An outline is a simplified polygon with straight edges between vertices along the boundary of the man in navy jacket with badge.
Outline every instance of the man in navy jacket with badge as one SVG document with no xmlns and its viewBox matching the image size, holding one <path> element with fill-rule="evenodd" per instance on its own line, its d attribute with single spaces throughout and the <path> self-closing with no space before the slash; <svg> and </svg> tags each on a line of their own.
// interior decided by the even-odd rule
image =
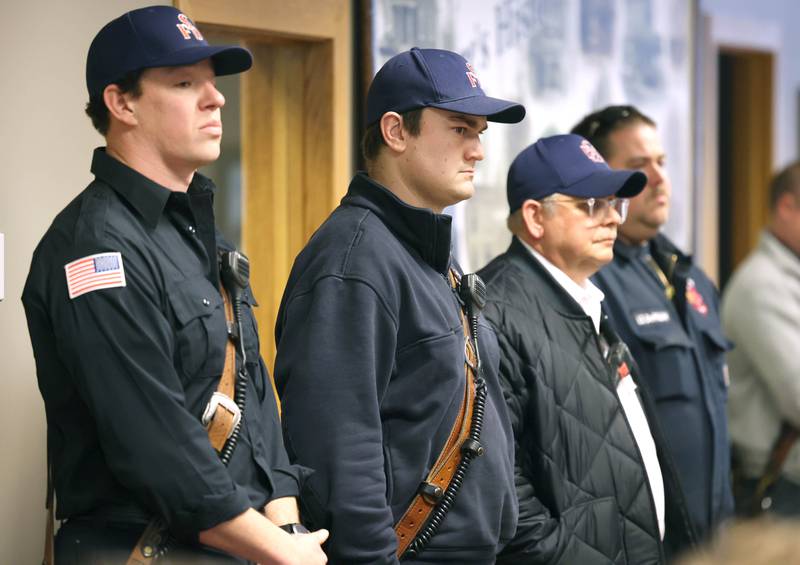
<svg viewBox="0 0 800 565">
<path fill-rule="evenodd" d="M 594 280 L 606 295 L 605 304 L 613 324 L 630 349 L 641 370 L 642 377 L 655 401 L 660 424 L 679 472 L 693 528 L 701 538 L 709 535 L 731 513 L 733 508 L 730 482 L 730 453 L 726 421 L 727 373 L 725 354 L 730 346 L 721 329 L 718 308 L 718 292 L 706 275 L 659 230 L 667 222 L 672 188 L 665 168 L 665 156 L 654 122 L 632 106 L 612 106 L 587 116 L 572 130 L 591 141 L 612 168 L 639 169 L 648 176 L 647 187 L 631 201 L 627 220 L 620 226 L 612 263 L 599 271 Z M 668 531 L 665 545 L 673 552 L 680 550 L 680 544 L 671 540 Z"/>
</svg>

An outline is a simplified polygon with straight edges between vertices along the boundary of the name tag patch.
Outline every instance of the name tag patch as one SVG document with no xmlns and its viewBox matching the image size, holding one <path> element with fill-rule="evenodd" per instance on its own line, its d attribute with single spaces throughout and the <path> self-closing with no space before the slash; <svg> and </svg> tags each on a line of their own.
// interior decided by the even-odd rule
<svg viewBox="0 0 800 565">
<path fill-rule="evenodd" d="M 102 289 L 120 287 L 125 287 L 126 283 L 122 258 L 120 252 L 108 252 L 88 256 L 68 263 L 65 268 L 69 297 L 73 299 L 83 294 Z"/>
<path fill-rule="evenodd" d="M 634 321 L 639 326 L 646 326 L 654 324 L 669 322 L 671 318 L 669 312 L 665 310 L 655 310 L 649 311 L 634 313 Z"/>
</svg>

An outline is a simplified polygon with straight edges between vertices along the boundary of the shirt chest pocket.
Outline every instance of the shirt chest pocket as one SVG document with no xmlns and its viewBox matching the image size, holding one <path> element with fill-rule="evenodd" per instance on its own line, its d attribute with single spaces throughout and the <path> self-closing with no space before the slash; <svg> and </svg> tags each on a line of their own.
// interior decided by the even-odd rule
<svg viewBox="0 0 800 565">
<path fill-rule="evenodd" d="M 715 357 L 723 360 L 725 352 L 731 350 L 733 345 L 723 333 L 720 320 L 713 312 L 709 312 L 707 316 L 694 315 L 694 325 L 703 337 L 706 353 L 710 357 Z"/>
<path fill-rule="evenodd" d="M 218 291 L 207 279 L 201 277 L 177 282 L 168 295 L 175 319 L 175 330 L 177 347 L 176 362 L 180 368 L 183 379 L 207 377 L 217 377 L 222 373 L 227 335 L 227 327 L 222 298 Z"/>
<path fill-rule="evenodd" d="M 648 385 L 655 400 L 680 399 L 696 398 L 700 391 L 694 366 L 693 351 L 694 345 L 678 321 L 667 315 L 662 319 L 652 312 L 645 315 L 640 312 L 634 312 L 631 328 L 641 345 L 640 351 L 643 358 L 637 360 L 642 369 L 642 378 Z"/>
<path fill-rule="evenodd" d="M 723 333 L 718 321 L 714 324 L 708 323 L 698 329 L 702 333 L 705 346 L 705 353 L 702 361 L 707 364 L 710 370 L 709 374 L 713 375 L 717 385 L 722 389 L 725 395 L 727 395 L 728 382 L 726 359 L 726 352 L 733 348 L 733 343 L 728 340 Z"/>
</svg>

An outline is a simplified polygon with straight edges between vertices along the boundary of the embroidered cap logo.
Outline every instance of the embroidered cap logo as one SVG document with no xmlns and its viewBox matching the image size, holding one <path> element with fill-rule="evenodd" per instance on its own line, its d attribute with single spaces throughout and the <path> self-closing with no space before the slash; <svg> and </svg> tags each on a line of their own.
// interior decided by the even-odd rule
<svg viewBox="0 0 800 565">
<path fill-rule="evenodd" d="M 176 26 L 185 40 L 190 40 L 193 34 L 197 40 L 202 41 L 203 37 L 199 30 L 185 14 L 181 13 L 177 16 L 180 23 L 176 24 Z"/>
<path fill-rule="evenodd" d="M 592 161 L 598 163 L 604 163 L 605 161 L 601 155 L 591 143 L 587 140 L 583 140 L 580 145 L 580 148 L 587 157 Z"/>
<path fill-rule="evenodd" d="M 472 87 L 475 88 L 480 84 L 479 80 L 471 64 L 466 63 L 467 70 L 466 75 Z"/>
</svg>

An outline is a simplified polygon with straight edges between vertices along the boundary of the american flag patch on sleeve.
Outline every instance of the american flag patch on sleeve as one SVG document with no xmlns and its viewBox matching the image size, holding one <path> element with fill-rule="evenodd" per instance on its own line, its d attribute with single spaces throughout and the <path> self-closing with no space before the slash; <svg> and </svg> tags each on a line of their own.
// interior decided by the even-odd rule
<svg viewBox="0 0 800 565">
<path fill-rule="evenodd" d="M 65 268 L 69 297 L 73 299 L 83 294 L 96 290 L 119 287 L 125 287 L 126 283 L 121 253 L 117 252 L 108 252 L 88 256 L 68 263 Z"/>
</svg>

